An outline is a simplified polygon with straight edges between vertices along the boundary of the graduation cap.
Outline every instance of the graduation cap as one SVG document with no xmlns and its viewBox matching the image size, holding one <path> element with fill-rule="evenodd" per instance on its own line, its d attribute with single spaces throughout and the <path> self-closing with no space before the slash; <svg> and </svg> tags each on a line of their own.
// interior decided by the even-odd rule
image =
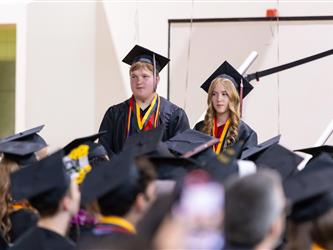
<svg viewBox="0 0 333 250">
<path fill-rule="evenodd" d="M 70 180 L 69 176 L 66 173 L 63 161 L 64 154 L 65 153 L 61 150 L 53 154 L 44 158 L 39 161 L 35 163 L 30 167 L 21 169 L 11 174 L 11 191 L 12 195 L 15 200 L 30 199 L 45 194 L 51 199 L 61 199 L 63 194 L 65 193 L 69 186 Z M 53 191 L 61 196 L 52 196 Z M 54 201 L 57 202 L 58 200 Z"/>
<path fill-rule="evenodd" d="M 304 152 L 305 153 L 310 154 L 314 157 L 316 157 L 322 153 L 325 152 L 331 155 L 332 158 L 333 156 L 333 146 L 329 145 L 322 145 L 320 146 L 307 148 L 295 150 L 294 151 Z"/>
<path fill-rule="evenodd" d="M 106 133 L 108 131 L 101 131 L 101 132 L 88 136 L 82 137 L 75 139 L 65 146 L 63 149 L 65 153 L 65 154 L 69 154 L 71 150 L 83 144 L 92 145 L 92 143 L 96 140 L 102 135 Z"/>
<path fill-rule="evenodd" d="M 243 160 L 250 160 L 255 161 L 256 158 L 265 150 L 271 146 L 278 143 L 280 139 L 281 135 L 278 135 L 265 141 L 262 143 L 252 147 L 242 152 L 241 157 L 239 157 Z"/>
<path fill-rule="evenodd" d="M 258 167 L 266 167 L 271 168 L 277 171 L 281 176 L 283 180 L 284 180 L 296 172 L 298 164 L 303 160 L 303 158 L 282 146 L 276 143 L 267 148 L 266 150 L 259 152 L 259 154 L 254 161 Z"/>
<path fill-rule="evenodd" d="M 136 166 L 134 161 L 135 159 L 133 153 L 123 152 L 118 155 L 114 156 L 111 161 L 105 161 L 97 162 L 92 169 L 87 175 L 84 181 L 81 186 L 81 204 L 84 205 L 97 199 L 101 197 L 105 194 L 114 190 L 121 186 L 125 183 L 132 183 L 136 181 L 139 175 L 138 170 Z"/>
<path fill-rule="evenodd" d="M 158 175 L 158 179 L 164 180 L 169 179 L 173 180 L 177 180 L 185 176 L 187 172 L 199 168 L 199 163 L 194 160 L 189 158 L 177 157 L 169 156 L 171 157 L 157 156 L 152 156 L 148 158 L 154 165 L 157 173 Z"/>
<path fill-rule="evenodd" d="M 167 65 L 170 60 L 167 58 L 150 50 L 145 48 L 138 45 L 135 45 L 132 49 L 125 57 L 122 61 L 127 64 L 132 65 L 133 63 L 140 62 L 138 61 L 148 63 L 154 66 L 154 60 L 155 62 L 157 72 L 159 72 Z"/>
<path fill-rule="evenodd" d="M 38 151 L 47 146 L 47 145 L 43 138 L 37 134 L 45 126 L 43 125 L 6 137 L 0 140 L 0 153 L 3 153 L 5 156 L 21 165 L 21 166 L 30 164 L 36 162 L 36 157 L 34 153 Z"/>
<path fill-rule="evenodd" d="M 238 175 L 239 171 L 237 161 L 236 159 L 233 159 L 225 155 L 221 154 L 217 155 L 215 153 L 215 156 L 210 158 L 208 161 L 203 164 L 203 169 L 207 171 L 213 180 L 222 183 L 231 176 L 234 175 Z"/>
<path fill-rule="evenodd" d="M 143 155 L 152 155 L 169 156 L 173 156 L 168 149 L 166 144 L 162 142 L 162 138 L 164 133 L 164 125 L 162 124 L 156 128 L 151 129 L 147 131 L 143 131 L 139 133 L 134 134 L 128 137 L 123 147 L 123 151 L 131 150 L 136 156 Z"/>
<path fill-rule="evenodd" d="M 207 92 L 207 94 L 212 81 L 217 77 L 222 77 L 231 80 L 238 92 L 240 96 L 240 99 L 245 98 L 253 88 L 253 87 L 236 69 L 226 61 L 224 61 L 214 72 L 201 86 L 201 88 Z M 241 82 L 243 85 L 243 92 L 241 97 L 241 95 Z"/>
<path fill-rule="evenodd" d="M 293 176 L 287 179 L 283 184 L 286 197 L 292 202 L 292 213 L 290 214 L 290 218 L 295 221 L 305 221 L 310 220 L 319 216 L 329 209 L 333 207 L 333 184 L 332 180 L 333 176 L 333 165 L 332 160 L 329 159 L 327 155 L 322 155 L 312 161 L 310 168 L 306 171 L 302 170 Z M 331 167 L 326 167 L 328 163 Z"/>
<path fill-rule="evenodd" d="M 220 141 L 218 139 L 206 134 L 196 130 L 190 129 L 188 129 L 184 131 L 180 133 L 179 133 L 165 142 L 169 149 L 179 154 L 184 155 L 184 157 L 190 157 L 195 155 L 214 145 Z"/>
<path fill-rule="evenodd" d="M 41 125 L 30 129 L 7 137 L 0 140 L 0 143 L 3 143 L 16 140 L 19 141 L 26 141 L 35 142 L 37 143 L 44 142 L 46 146 L 46 144 L 45 141 L 36 133 L 39 133 L 41 131 L 44 126 L 45 125 Z"/>
</svg>

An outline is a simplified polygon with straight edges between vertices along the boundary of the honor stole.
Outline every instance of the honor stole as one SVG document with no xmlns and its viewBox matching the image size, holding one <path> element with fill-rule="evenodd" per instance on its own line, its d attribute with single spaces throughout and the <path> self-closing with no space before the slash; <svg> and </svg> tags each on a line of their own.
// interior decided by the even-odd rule
<svg viewBox="0 0 333 250">
<path fill-rule="evenodd" d="M 101 235 L 113 233 L 119 233 L 136 234 L 136 230 L 133 224 L 130 223 L 130 222 L 123 218 L 118 216 L 99 216 L 98 219 L 99 223 L 96 226 L 93 231 L 95 235 Z"/>
<path fill-rule="evenodd" d="M 130 99 L 130 103 L 128 112 L 127 123 L 126 134 L 126 138 L 131 135 L 131 132 L 136 128 L 140 130 L 146 131 L 157 127 L 158 120 L 160 109 L 160 96 L 156 94 L 153 99 L 146 113 L 142 116 L 140 107 L 133 96 Z"/>
<path fill-rule="evenodd" d="M 217 120 L 215 116 L 214 121 L 212 134 L 214 137 L 219 139 L 219 143 L 213 146 L 213 151 L 217 154 L 219 154 L 221 151 L 223 143 L 227 134 L 227 132 L 230 126 L 230 120 L 229 118 L 223 126 L 222 124 L 223 128 L 222 132 L 219 136 L 217 124 Z"/>
</svg>

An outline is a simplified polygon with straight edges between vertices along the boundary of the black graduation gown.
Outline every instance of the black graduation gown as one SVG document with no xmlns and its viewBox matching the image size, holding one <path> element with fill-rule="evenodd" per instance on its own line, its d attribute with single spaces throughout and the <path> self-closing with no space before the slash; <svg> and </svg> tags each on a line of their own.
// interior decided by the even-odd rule
<svg viewBox="0 0 333 250">
<path fill-rule="evenodd" d="M 26 231 L 35 226 L 36 226 L 38 219 L 38 215 L 35 213 L 27 209 L 20 209 L 15 211 L 10 214 L 10 218 L 12 225 L 11 229 L 9 233 L 11 242 L 13 242 L 26 232 Z"/>
<path fill-rule="evenodd" d="M 236 140 L 234 144 L 238 142 L 239 141 L 243 142 L 242 146 L 238 150 L 238 157 L 240 157 L 242 152 L 249 148 L 250 148 L 257 145 L 258 144 L 257 135 L 255 131 L 248 125 L 244 122 L 245 121 L 240 120 L 238 128 L 238 135 Z M 202 130 L 204 126 L 204 121 L 200 121 L 195 125 L 194 129 L 199 131 L 203 131 Z M 222 153 L 226 147 L 226 143 L 224 142 L 222 146 L 223 150 L 221 150 Z M 230 128 L 227 133 L 228 134 L 230 130 Z"/>
<path fill-rule="evenodd" d="M 6 250 L 8 246 L 7 242 L 6 241 L 3 237 L 2 233 L 0 231 L 0 250 Z"/>
<path fill-rule="evenodd" d="M 136 235 L 130 233 L 124 232 L 113 231 L 102 234 L 96 234 L 92 229 L 88 232 L 82 233 L 79 240 L 77 244 L 77 249 L 80 250 L 93 250 L 100 249 L 98 250 L 123 249 L 133 249 L 134 245 L 130 244 L 136 241 Z"/>
<path fill-rule="evenodd" d="M 129 99 L 121 103 L 110 107 L 105 114 L 103 119 L 101 123 L 99 131 L 107 131 L 107 133 L 101 136 L 99 142 L 105 147 L 108 153 L 111 158 L 114 154 L 118 154 L 122 150 L 125 140 L 127 124 L 127 117 L 130 103 Z M 165 141 L 176 135 L 176 134 L 185 130 L 189 128 L 189 122 L 186 114 L 184 110 L 177 106 L 173 104 L 164 98 L 160 97 L 161 102 L 160 105 L 160 112 L 158 122 L 159 125 L 162 124 L 165 126 L 165 131 L 162 140 Z"/>
<path fill-rule="evenodd" d="M 66 238 L 53 231 L 44 228 L 38 227 L 34 227 L 29 230 L 14 243 L 9 249 L 10 250 L 67 250 L 75 250 L 75 244 Z"/>
</svg>

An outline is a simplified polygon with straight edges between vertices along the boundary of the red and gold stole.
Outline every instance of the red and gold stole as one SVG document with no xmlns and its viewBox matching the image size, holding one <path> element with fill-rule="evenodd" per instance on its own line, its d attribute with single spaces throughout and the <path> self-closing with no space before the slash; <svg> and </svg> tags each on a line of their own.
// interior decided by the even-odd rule
<svg viewBox="0 0 333 250">
<path fill-rule="evenodd" d="M 137 129 L 145 131 L 152 129 L 157 127 L 158 119 L 160 111 L 160 96 L 156 94 L 153 99 L 147 111 L 144 115 L 142 118 L 142 116 L 140 107 L 136 102 L 134 97 L 133 96 L 130 98 L 130 102 L 127 119 L 126 138 L 130 135 L 132 131 Z"/>
<path fill-rule="evenodd" d="M 213 146 L 213 151 L 217 154 L 219 154 L 221 152 L 222 146 L 226 136 L 228 130 L 230 126 L 230 119 L 228 119 L 224 125 L 221 135 L 218 134 L 217 120 L 215 116 L 214 121 L 212 134 L 214 137 L 219 139 L 219 143 Z"/>
<path fill-rule="evenodd" d="M 136 234 L 136 229 L 133 224 L 121 217 L 115 216 L 99 216 L 98 220 L 100 224 L 112 225 L 117 226 L 132 234 Z"/>
</svg>

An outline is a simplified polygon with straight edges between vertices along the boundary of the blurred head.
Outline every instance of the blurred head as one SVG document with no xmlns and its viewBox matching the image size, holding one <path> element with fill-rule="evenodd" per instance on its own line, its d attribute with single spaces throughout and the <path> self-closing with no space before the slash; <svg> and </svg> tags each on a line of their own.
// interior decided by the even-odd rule
<svg viewBox="0 0 333 250">
<path fill-rule="evenodd" d="M 156 82 L 155 84 L 154 77 L 154 69 L 153 65 L 145 62 L 144 62 L 139 61 L 133 64 L 132 64 L 129 72 L 130 76 L 131 89 L 133 94 L 135 98 L 143 102 L 147 101 L 145 100 L 150 100 L 156 91 L 157 85 L 159 82 L 159 76 L 157 71 L 156 74 Z"/>
<path fill-rule="evenodd" d="M 284 210 L 286 203 L 281 185 L 281 181 L 279 175 L 272 170 L 265 169 L 253 174 L 237 179 L 230 180 L 226 187 L 224 226 L 226 242 L 237 246 L 252 247 L 258 246 L 264 242 L 266 243 L 265 247 L 269 248 L 273 248 L 277 242 L 283 230 L 285 217 Z"/>
<path fill-rule="evenodd" d="M 78 212 L 80 203 L 80 193 L 79 188 L 74 179 L 69 181 L 68 186 L 63 187 L 63 189 L 52 190 L 36 196 L 28 200 L 33 207 L 37 209 L 41 217 L 50 217 L 54 216 L 59 213 L 66 213 L 72 216 Z"/>
<path fill-rule="evenodd" d="M 133 212 L 137 214 L 144 214 L 144 213 L 155 199 L 156 193 L 155 183 L 156 175 L 154 168 L 148 160 L 144 158 L 140 158 L 136 160 L 136 165 L 139 171 L 139 175 L 137 179 L 133 180 L 129 180 L 124 183 L 115 189 L 107 193 L 98 199 L 98 203 L 100 210 L 101 214 L 105 216 L 113 215 L 122 217 L 127 215 L 128 213 Z"/>
</svg>

